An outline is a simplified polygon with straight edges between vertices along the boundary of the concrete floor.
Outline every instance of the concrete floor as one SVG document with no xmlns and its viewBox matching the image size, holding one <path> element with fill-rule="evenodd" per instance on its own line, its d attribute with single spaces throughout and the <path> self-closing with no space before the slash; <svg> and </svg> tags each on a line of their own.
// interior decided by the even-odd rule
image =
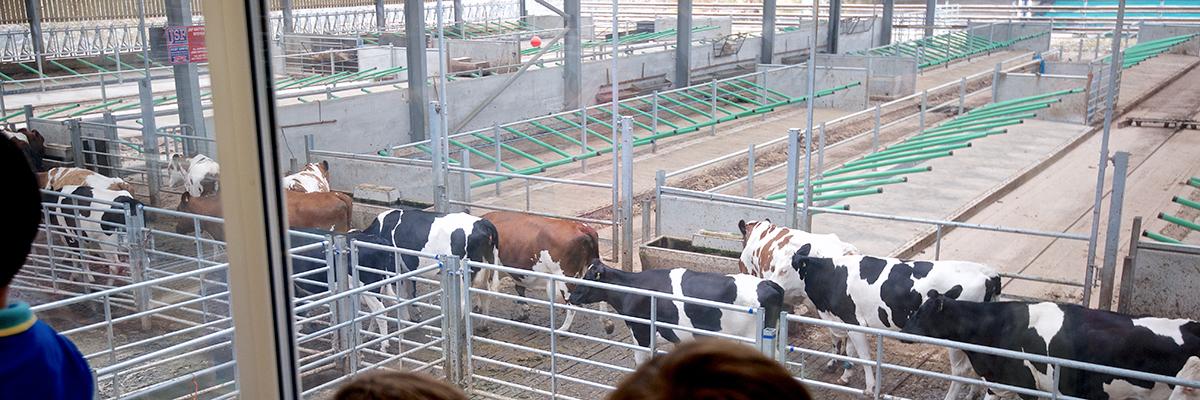
<svg viewBox="0 0 1200 400">
<path fill-rule="evenodd" d="M 1043 230 L 1089 234 L 1093 209 L 1096 167 L 1101 135 L 1093 136 L 965 222 L 1035 228 Z M 1192 162 L 1200 145 L 1200 136 L 1193 131 L 1143 127 L 1129 127 L 1115 130 L 1111 133 L 1110 152 L 1125 151 L 1131 153 L 1119 242 L 1118 261 L 1127 254 L 1132 218 L 1143 216 L 1145 229 L 1157 231 L 1167 224 L 1154 218 L 1159 211 L 1179 209 L 1169 201 L 1174 194 L 1186 195 L 1194 191 L 1182 183 L 1188 177 L 1200 174 L 1200 165 Z M 941 249 L 942 259 L 968 259 L 993 265 L 1003 271 L 1082 281 L 1086 265 L 1087 242 L 1050 239 L 959 229 L 945 235 Z M 1193 69 L 1165 89 L 1155 90 L 1148 83 L 1157 77 L 1186 68 L 1186 61 L 1197 62 L 1195 57 L 1161 57 L 1128 70 L 1122 85 L 1123 107 L 1136 99 L 1136 93 L 1158 93 L 1130 111 L 1127 116 L 1200 118 L 1200 91 L 1195 90 L 1196 81 L 1200 81 L 1200 69 Z M 1008 280 L 1003 291 L 1007 294 L 1071 301 L 1082 301 L 1082 289 L 1027 281 Z M 1110 187 L 1106 184 L 1101 217 L 1100 243 L 1104 242 Z M 934 249 L 930 246 L 921 250 L 919 257 L 931 257 Z"/>
</svg>

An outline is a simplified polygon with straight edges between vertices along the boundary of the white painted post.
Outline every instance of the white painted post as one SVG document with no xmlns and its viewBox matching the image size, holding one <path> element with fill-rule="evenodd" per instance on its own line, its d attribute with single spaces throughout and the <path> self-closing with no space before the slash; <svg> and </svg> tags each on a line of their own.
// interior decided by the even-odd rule
<svg viewBox="0 0 1200 400">
<path fill-rule="evenodd" d="M 750 144 L 747 151 L 747 156 L 748 162 L 747 167 L 746 190 L 746 195 L 749 199 L 754 197 L 754 191 L 755 159 L 755 144 Z"/>
<path fill-rule="evenodd" d="M 632 161 L 632 117 L 624 116 L 621 119 L 621 171 L 622 175 L 621 182 L 623 197 L 621 202 L 623 206 L 622 223 L 622 269 L 626 271 L 632 271 L 633 233 L 632 227 L 633 195 L 632 174 L 633 170 Z"/>
<path fill-rule="evenodd" d="M 878 137 L 880 132 L 881 118 L 881 105 L 876 105 L 874 109 L 874 121 L 872 137 L 872 151 L 873 153 L 878 151 L 879 143 L 879 139 Z"/>
<path fill-rule="evenodd" d="M 494 144 L 495 158 L 495 171 L 499 172 L 501 168 L 502 162 L 501 143 L 500 130 L 497 124 L 493 123 L 492 131 Z M 495 195 L 499 197 L 500 193 L 501 181 L 497 181 L 495 184 Z"/>
</svg>

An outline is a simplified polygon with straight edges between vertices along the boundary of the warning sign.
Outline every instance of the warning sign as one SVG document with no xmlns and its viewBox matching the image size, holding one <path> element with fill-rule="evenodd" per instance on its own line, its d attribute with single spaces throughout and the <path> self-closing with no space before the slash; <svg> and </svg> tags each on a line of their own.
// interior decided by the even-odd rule
<svg viewBox="0 0 1200 400">
<path fill-rule="evenodd" d="M 191 26 L 169 26 L 165 28 L 165 35 L 167 47 L 167 62 L 174 65 L 193 63 L 207 62 L 207 51 L 205 43 L 205 30 L 203 25 L 195 25 Z"/>
</svg>

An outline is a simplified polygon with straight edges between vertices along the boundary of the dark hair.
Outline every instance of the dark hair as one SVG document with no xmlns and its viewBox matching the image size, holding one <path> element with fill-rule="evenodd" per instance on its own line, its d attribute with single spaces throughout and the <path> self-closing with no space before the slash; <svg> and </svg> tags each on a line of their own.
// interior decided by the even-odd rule
<svg viewBox="0 0 1200 400">
<path fill-rule="evenodd" d="M 633 373 L 625 378 L 607 400 L 679 400 L 688 399 L 721 400 L 788 399 L 807 400 L 811 398 L 806 389 L 779 364 L 761 353 L 742 344 L 716 339 L 703 339 L 680 344 L 668 354 L 658 356 L 642 365 Z"/>
<path fill-rule="evenodd" d="M 41 203 L 35 175 L 26 161 L 22 152 L 8 138 L 0 138 L 0 175 L 0 187 L 4 188 L 6 194 L 0 197 L 0 208 L 6 212 L 6 238 L 0 241 L 0 288 L 7 287 L 23 265 L 38 231 L 38 226 L 41 219 Z"/>
<path fill-rule="evenodd" d="M 466 400 L 467 398 L 463 392 L 445 382 L 425 374 L 409 372 L 385 371 L 379 371 L 365 374 L 356 378 L 338 390 L 335 396 L 335 400 Z"/>
</svg>

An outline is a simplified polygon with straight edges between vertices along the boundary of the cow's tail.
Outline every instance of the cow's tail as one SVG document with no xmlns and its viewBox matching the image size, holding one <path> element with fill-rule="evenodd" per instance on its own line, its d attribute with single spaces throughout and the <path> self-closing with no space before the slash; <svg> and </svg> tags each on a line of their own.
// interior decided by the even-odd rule
<svg viewBox="0 0 1200 400">
<path fill-rule="evenodd" d="M 592 260 L 600 258 L 599 249 L 599 239 L 598 234 L 595 229 L 583 224 L 580 224 L 580 231 L 585 235 L 575 240 L 579 243 L 579 244 L 587 249 L 588 263 Z"/>
<path fill-rule="evenodd" d="M 997 301 L 1001 293 L 1002 287 L 1001 277 L 997 274 L 989 277 L 989 278 L 985 283 L 985 291 L 984 302 Z"/>
<path fill-rule="evenodd" d="M 339 192 L 333 192 L 338 199 L 342 201 L 345 205 L 345 214 L 343 220 L 345 224 L 344 228 L 340 231 L 348 231 L 352 228 L 353 210 L 353 200 L 347 195 L 343 193 Z"/>
</svg>

